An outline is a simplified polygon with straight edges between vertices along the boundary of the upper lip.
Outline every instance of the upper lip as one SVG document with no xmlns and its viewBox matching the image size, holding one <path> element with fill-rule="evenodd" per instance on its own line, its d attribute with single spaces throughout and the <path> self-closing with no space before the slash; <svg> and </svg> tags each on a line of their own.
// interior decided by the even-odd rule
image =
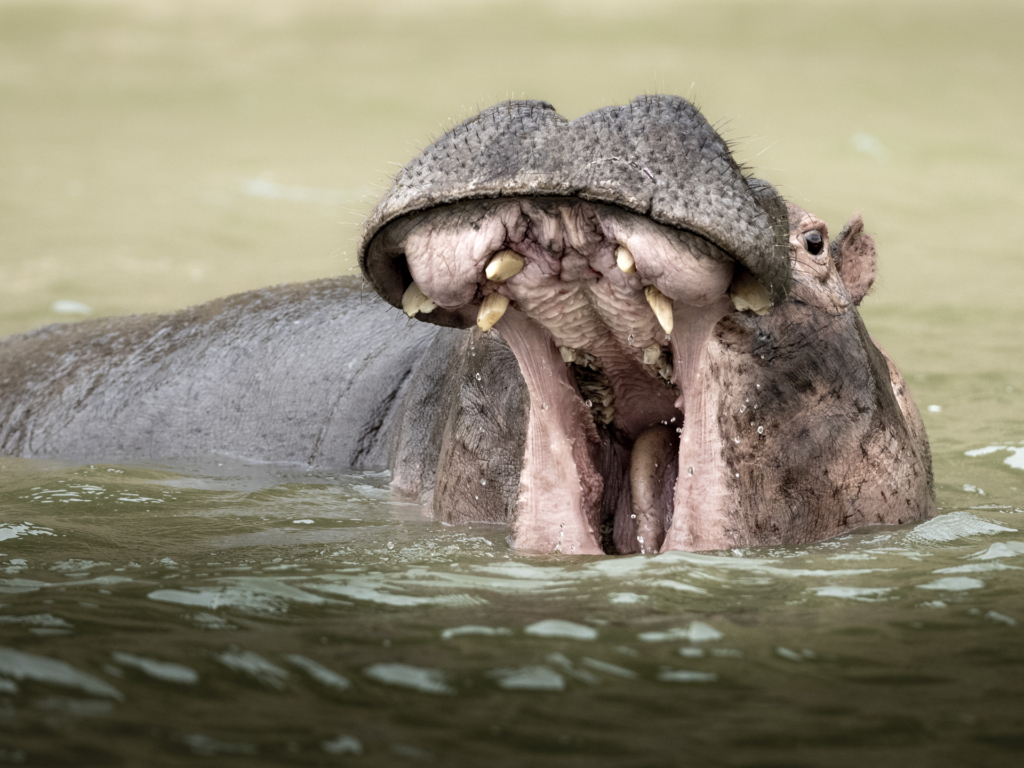
<svg viewBox="0 0 1024 768">
<path fill-rule="evenodd" d="M 546 102 L 513 100 L 493 106 L 449 131 L 401 170 L 364 224 L 359 260 L 364 274 L 380 295 L 397 308 L 410 281 L 401 264 L 402 254 L 389 248 L 381 234 L 405 216 L 461 201 L 515 197 L 570 197 L 613 205 L 625 211 L 645 216 L 660 224 L 695 233 L 734 257 L 764 287 L 774 304 L 784 299 L 789 287 L 788 220 L 784 203 L 768 183 L 744 176 L 725 143 L 690 103 L 676 96 L 641 96 L 627 106 L 603 108 L 570 122 L 563 118 Z M 442 310 L 424 319 L 442 325 L 467 325 L 466 321 Z"/>
</svg>

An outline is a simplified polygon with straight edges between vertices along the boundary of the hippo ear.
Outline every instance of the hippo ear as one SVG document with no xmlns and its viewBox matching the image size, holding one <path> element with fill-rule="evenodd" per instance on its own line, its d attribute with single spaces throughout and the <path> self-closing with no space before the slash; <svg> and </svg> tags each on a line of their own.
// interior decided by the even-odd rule
<svg viewBox="0 0 1024 768">
<path fill-rule="evenodd" d="M 859 305 L 874 283 L 876 272 L 876 251 L 873 237 L 865 231 L 862 217 L 858 213 L 849 220 L 835 240 L 830 244 L 830 254 L 855 305 Z"/>
</svg>

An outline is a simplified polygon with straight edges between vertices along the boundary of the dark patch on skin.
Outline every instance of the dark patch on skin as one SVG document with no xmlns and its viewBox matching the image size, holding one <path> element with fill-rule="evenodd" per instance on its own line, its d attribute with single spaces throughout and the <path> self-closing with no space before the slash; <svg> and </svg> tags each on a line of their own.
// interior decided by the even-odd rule
<svg viewBox="0 0 1024 768">
<path fill-rule="evenodd" d="M 772 333 L 761 330 L 754 334 L 752 340 L 752 353 L 755 358 L 755 362 L 763 366 L 770 366 L 778 352 L 779 345 L 778 341 Z"/>
</svg>

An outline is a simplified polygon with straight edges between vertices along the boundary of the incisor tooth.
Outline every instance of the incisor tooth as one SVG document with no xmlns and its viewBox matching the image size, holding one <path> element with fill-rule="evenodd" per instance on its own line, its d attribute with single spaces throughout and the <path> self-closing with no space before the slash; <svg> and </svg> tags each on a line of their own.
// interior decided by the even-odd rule
<svg viewBox="0 0 1024 768">
<path fill-rule="evenodd" d="M 522 256 L 510 250 L 504 250 L 497 253 L 486 266 L 485 273 L 486 279 L 496 282 L 504 282 L 519 273 L 524 268 L 525 262 Z"/>
<path fill-rule="evenodd" d="M 749 310 L 758 315 L 765 315 L 771 307 L 771 300 L 766 290 L 751 273 L 745 270 L 738 270 L 730 288 L 730 297 L 736 309 L 741 311 Z"/>
<path fill-rule="evenodd" d="M 478 313 L 477 324 L 480 329 L 484 331 L 488 331 L 499 321 L 506 311 L 509 304 L 509 299 L 501 294 L 495 293 L 491 293 L 483 299 Z"/>
<path fill-rule="evenodd" d="M 654 286 L 646 286 L 645 291 L 646 299 L 654 313 L 659 323 L 667 335 L 671 334 L 674 322 L 673 313 L 672 300 L 663 294 Z"/>
<path fill-rule="evenodd" d="M 632 274 L 636 272 L 635 263 L 634 258 L 628 249 L 620 245 L 615 252 L 616 263 L 618 267 L 623 273 Z"/>
<path fill-rule="evenodd" d="M 563 360 L 566 364 L 570 364 L 576 362 L 576 350 L 564 346 L 560 346 L 559 349 L 560 354 Z"/>
<path fill-rule="evenodd" d="M 653 366 L 657 363 L 661 356 L 661 347 L 657 345 L 651 345 L 643 349 L 643 360 L 645 365 Z"/>
<path fill-rule="evenodd" d="M 429 313 L 436 308 L 436 304 L 428 297 L 424 293 L 414 281 L 405 291 L 402 298 L 402 309 L 410 318 L 421 312 L 425 314 Z"/>
</svg>

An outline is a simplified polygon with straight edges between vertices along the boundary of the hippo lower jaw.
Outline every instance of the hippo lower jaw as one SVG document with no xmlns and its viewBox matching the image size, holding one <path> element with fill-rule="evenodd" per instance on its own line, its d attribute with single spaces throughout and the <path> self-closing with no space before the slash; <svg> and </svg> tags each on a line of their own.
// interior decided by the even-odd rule
<svg viewBox="0 0 1024 768">
<path fill-rule="evenodd" d="M 515 353 L 531 397 L 513 543 L 522 550 L 584 554 L 648 552 L 664 549 L 717 549 L 748 543 L 731 532 L 724 512 L 726 495 L 714 386 L 704 374 L 706 342 L 717 322 L 736 307 L 762 310 L 768 306 L 767 294 L 725 252 L 702 238 L 608 206 L 568 198 L 462 202 L 410 218 L 388 236 L 398 239 L 389 250 L 403 251 L 411 280 L 402 304 L 410 317 L 442 308 L 485 330 L 496 329 Z"/>
</svg>

